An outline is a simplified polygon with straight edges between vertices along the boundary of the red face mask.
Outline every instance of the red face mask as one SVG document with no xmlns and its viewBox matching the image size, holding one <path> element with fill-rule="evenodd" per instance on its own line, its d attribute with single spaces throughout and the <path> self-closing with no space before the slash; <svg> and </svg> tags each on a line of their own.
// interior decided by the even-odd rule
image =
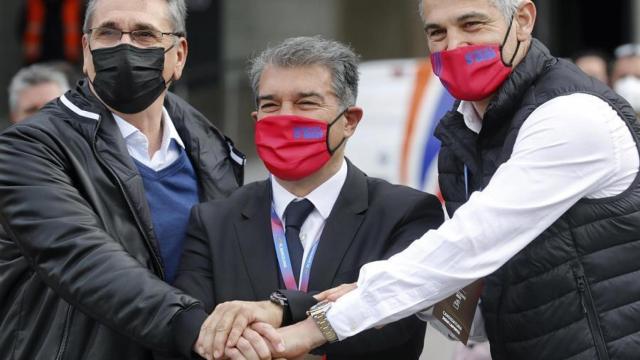
<svg viewBox="0 0 640 360">
<path fill-rule="evenodd" d="M 502 51 L 503 45 L 475 45 L 460 47 L 455 49 L 431 54 L 431 60 L 433 71 L 451 95 L 460 100 L 471 101 L 478 101 L 487 98 L 501 86 L 511 73 L 513 61 L 520 47 L 519 40 L 514 54 L 509 64 L 505 63 L 502 58 Z M 511 22 L 503 43 L 506 42 L 511 26 Z"/>
<path fill-rule="evenodd" d="M 345 138 L 333 149 L 329 149 L 328 138 L 330 127 L 344 114 L 344 110 L 330 123 L 294 115 L 282 115 L 268 116 L 256 122 L 255 139 L 258 154 L 269 171 L 278 178 L 289 181 L 295 181 L 306 177 L 316 172 L 326 164 L 337 149 L 344 143 Z"/>
</svg>

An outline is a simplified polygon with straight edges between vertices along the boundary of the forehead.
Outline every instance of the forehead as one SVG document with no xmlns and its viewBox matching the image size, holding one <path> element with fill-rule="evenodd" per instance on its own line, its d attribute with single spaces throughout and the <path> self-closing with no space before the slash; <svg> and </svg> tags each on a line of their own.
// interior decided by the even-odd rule
<svg viewBox="0 0 640 360">
<path fill-rule="evenodd" d="M 91 27 L 96 27 L 106 23 L 113 23 L 124 29 L 134 28 L 136 25 L 145 24 L 151 25 L 162 30 L 170 30 L 171 22 L 169 16 L 168 5 L 165 0 L 98 0 L 91 19 Z"/>
<path fill-rule="evenodd" d="M 260 78 L 258 91 L 260 96 L 268 95 L 283 96 L 304 93 L 309 93 L 313 92 L 325 95 L 333 93 L 331 73 L 327 67 L 320 65 L 314 65 L 291 67 L 283 67 L 275 65 L 267 65 L 263 71 Z"/>
<path fill-rule="evenodd" d="M 423 0 L 424 8 L 424 12 L 423 16 L 426 23 L 441 23 L 454 20 L 462 16 L 472 13 L 484 14 L 484 15 L 492 17 L 500 17 L 502 16 L 500 12 L 495 6 L 491 0 Z"/>
<path fill-rule="evenodd" d="M 581 57 L 576 60 L 576 63 L 583 64 L 584 64 L 605 65 L 607 65 L 606 64 L 605 60 L 598 56 L 592 55 L 587 55 Z"/>
</svg>

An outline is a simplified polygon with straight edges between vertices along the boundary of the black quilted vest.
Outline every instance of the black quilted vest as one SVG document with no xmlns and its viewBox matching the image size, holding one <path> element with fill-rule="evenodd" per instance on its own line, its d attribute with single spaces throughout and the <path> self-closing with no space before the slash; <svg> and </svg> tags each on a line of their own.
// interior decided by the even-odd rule
<svg viewBox="0 0 640 360">
<path fill-rule="evenodd" d="M 497 271 L 486 278 L 482 306 L 494 360 L 553 359 L 640 359 L 640 184 L 637 177 L 629 189 L 617 196 L 598 200 L 581 199 L 538 237 Z M 585 93 L 595 95 L 610 104 L 626 122 L 639 145 L 640 126 L 631 107 L 606 86 L 588 77 L 567 61 L 553 57 L 539 41 L 533 40 L 529 52 L 498 92 L 486 112 L 480 134 L 475 134 L 466 127 L 461 114 L 454 110 L 445 115 L 436 130 L 436 136 L 443 142 L 438 164 L 440 186 L 450 216 L 466 201 L 464 165 L 468 167 L 470 192 L 487 186 L 498 166 L 510 158 L 519 129 L 536 108 L 553 98 L 574 93 Z"/>
</svg>

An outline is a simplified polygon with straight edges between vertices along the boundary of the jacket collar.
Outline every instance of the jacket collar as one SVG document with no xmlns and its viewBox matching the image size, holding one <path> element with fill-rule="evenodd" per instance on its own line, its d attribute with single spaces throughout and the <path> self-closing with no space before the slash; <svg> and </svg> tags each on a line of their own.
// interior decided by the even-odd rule
<svg viewBox="0 0 640 360">
<path fill-rule="evenodd" d="M 168 91 L 164 102 L 164 106 L 184 144 L 185 149 L 191 160 L 198 176 L 202 201 L 209 200 L 228 194 L 242 182 L 244 155 L 234 148 L 232 142 L 227 138 L 200 113 L 183 100 Z M 128 152 L 123 138 L 111 112 L 91 91 L 88 80 L 84 79 L 79 81 L 76 87 L 65 94 L 60 98 L 62 104 L 72 116 L 68 120 L 71 126 L 84 136 L 87 141 L 96 145 L 101 137 L 107 142 L 103 151 L 112 151 L 111 155 L 131 171 L 137 173 L 134 163 L 129 159 Z M 233 171 L 227 164 L 223 165 L 229 156 L 235 162 L 231 165 L 236 178 L 228 177 L 227 172 Z"/>
<path fill-rule="evenodd" d="M 551 56 L 548 49 L 539 41 L 533 38 L 528 51 L 522 62 L 515 67 L 512 73 L 505 82 L 499 89 L 489 105 L 483 119 L 483 124 L 481 133 L 486 132 L 492 133 L 495 128 L 500 127 L 505 123 L 509 123 L 513 115 L 521 104 L 525 95 L 530 89 L 538 78 L 554 64 L 557 62 L 557 59 Z"/>
<path fill-rule="evenodd" d="M 437 138 L 441 140 L 444 146 L 455 144 L 453 150 L 464 163 L 468 166 L 471 173 L 478 174 L 480 170 L 477 161 L 477 146 L 479 138 L 485 138 L 489 136 L 493 136 L 510 124 L 515 113 L 521 104 L 527 91 L 534 85 L 536 80 L 558 60 L 551 56 L 547 48 L 537 39 L 533 39 L 526 55 L 522 62 L 516 66 L 511 74 L 497 92 L 488 107 L 482 121 L 482 128 L 480 134 L 476 134 L 467 127 L 461 114 L 457 110 L 461 101 L 455 101 L 452 109 L 440 121 L 434 133 Z"/>
<path fill-rule="evenodd" d="M 311 270 L 309 285 L 309 291 L 320 291 L 330 288 L 334 285 L 333 281 L 348 249 L 354 240 L 365 217 L 369 202 L 368 195 L 368 185 L 366 175 L 350 162 L 348 160 L 348 171 L 347 178 L 338 198 L 327 220 L 321 236 Z"/>
</svg>

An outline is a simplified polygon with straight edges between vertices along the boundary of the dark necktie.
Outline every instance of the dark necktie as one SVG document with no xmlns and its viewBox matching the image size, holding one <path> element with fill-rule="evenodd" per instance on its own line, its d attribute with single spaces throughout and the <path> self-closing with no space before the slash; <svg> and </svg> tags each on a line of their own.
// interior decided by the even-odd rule
<svg viewBox="0 0 640 360">
<path fill-rule="evenodd" d="M 304 250 L 300 238 L 300 229 L 305 220 L 314 208 L 314 206 L 307 198 L 299 201 L 292 201 L 287 207 L 284 213 L 285 225 L 285 233 L 292 269 L 296 282 L 299 283 L 299 277 Z"/>
</svg>

